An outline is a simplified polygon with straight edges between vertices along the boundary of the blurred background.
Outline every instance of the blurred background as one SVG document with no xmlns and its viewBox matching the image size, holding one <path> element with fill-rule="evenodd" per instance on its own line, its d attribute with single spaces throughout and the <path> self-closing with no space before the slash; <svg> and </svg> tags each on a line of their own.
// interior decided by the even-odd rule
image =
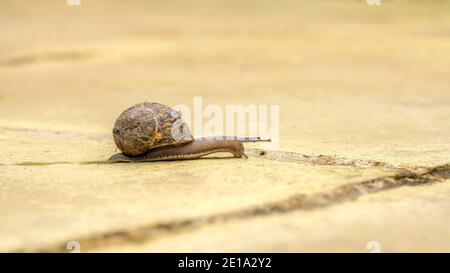
<svg viewBox="0 0 450 273">
<path fill-rule="evenodd" d="M 387 150 L 408 141 L 418 141 L 431 135 L 442 140 L 448 136 L 441 129 L 448 124 L 450 94 L 450 1 L 423 1 L 385 0 L 378 6 L 370 6 L 366 0 L 332 1 L 209 0 L 177 1 L 95 1 L 83 0 L 76 6 L 77 0 L 19 1 L 2 1 L 0 6 L 0 121 L 4 126 L 15 125 L 81 131 L 109 133 L 118 114 L 129 105 L 144 101 L 156 101 L 169 105 L 182 104 L 193 105 L 193 96 L 202 96 L 205 104 L 275 104 L 281 106 L 281 147 L 288 150 L 303 145 L 307 152 L 329 152 L 338 150 L 331 144 L 348 145 L 355 141 L 379 147 L 381 138 Z M 374 156 L 360 151 L 358 156 Z M 410 133 L 417 134 L 414 138 L 407 138 Z M 431 126 L 436 122 L 443 126 Z M 395 132 L 401 127 L 402 134 Z"/>
</svg>

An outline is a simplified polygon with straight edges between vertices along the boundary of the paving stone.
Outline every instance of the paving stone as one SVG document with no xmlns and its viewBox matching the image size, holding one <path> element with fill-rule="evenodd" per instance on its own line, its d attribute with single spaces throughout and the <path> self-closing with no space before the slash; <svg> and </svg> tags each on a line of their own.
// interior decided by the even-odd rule
<svg viewBox="0 0 450 273">
<path fill-rule="evenodd" d="M 10 161 L 0 165 L 0 198 L 2 205 L 0 212 L 3 220 L 0 230 L 2 241 L 2 250 L 29 249 L 37 249 L 66 240 L 81 238 L 90 234 L 113 231 L 146 224 L 170 222 L 179 219 L 186 219 L 237 210 L 262 203 L 278 200 L 290 195 L 301 193 L 308 194 L 332 188 L 341 184 L 398 173 L 392 169 L 320 166 L 312 166 L 291 162 L 276 162 L 260 159 L 208 159 L 195 161 L 130 164 L 102 164 L 102 162 L 66 161 L 85 158 L 71 155 L 79 152 L 77 143 L 66 135 L 41 135 L 35 132 L 15 132 L 17 139 L 34 139 L 33 143 L 40 144 L 38 149 L 54 149 L 53 153 L 37 155 L 38 162 L 18 162 L 29 158 L 28 152 L 23 150 Z M 95 149 L 95 141 L 87 144 L 93 151 L 82 154 L 89 155 L 102 152 Z M 6 147 L 14 147 L 16 143 L 5 142 Z M 45 141 L 51 143 L 50 147 L 45 147 Z"/>
<path fill-rule="evenodd" d="M 130 1 L 126 4 L 108 1 L 83 1 L 80 7 L 70 7 L 63 1 L 38 1 L 2 1 L 0 12 L 0 215 L 2 221 L 0 251 L 57 249 L 68 240 L 99 238 L 106 234 L 123 231 L 133 237 L 133 231 L 142 226 L 162 225 L 230 213 L 300 195 L 313 196 L 356 182 L 402 173 L 397 167 L 413 169 L 448 164 L 450 156 L 450 79 L 447 74 L 450 69 L 448 30 L 450 26 L 449 3 L 414 3 L 403 1 L 389 1 L 375 8 L 360 1 L 345 3 L 334 1 L 208 1 L 187 4 L 183 1 Z M 246 219 L 232 219 L 188 231 L 182 229 L 156 236 L 142 236 L 140 244 L 126 238 L 117 244 L 93 245 L 92 250 L 121 250 L 312 251 L 364 251 L 367 240 L 378 240 L 386 250 L 447 250 L 448 185 L 444 184 L 393 189 L 334 206 Z M 185 104 L 192 107 L 195 96 L 201 96 L 205 104 L 280 105 L 280 144 L 267 159 L 255 156 L 248 159 L 207 160 L 140 164 L 102 164 L 116 150 L 110 134 L 116 117 L 128 106 L 142 101 L 157 101 L 168 105 Z M 295 152 L 293 158 L 286 158 L 276 151 Z M 295 160 L 305 155 L 319 160 Z M 349 166 L 339 166 L 343 162 L 358 162 Z M 246 148 L 265 148 L 260 143 Z"/>
<path fill-rule="evenodd" d="M 180 2 L 171 4 L 132 2 L 124 8 L 122 4 L 101 2 L 70 8 L 62 0 L 60 4 L 44 3 L 48 20 L 38 20 L 43 14 L 30 12 L 32 5 L 8 2 L 3 10 L 1 29 L 3 45 L 0 49 L 0 126 L 20 125 L 45 130 L 65 128 L 109 134 L 116 117 L 124 108 L 141 101 L 159 101 L 169 105 L 182 104 L 192 105 L 194 96 L 202 96 L 205 104 L 257 104 L 280 105 L 280 149 L 308 154 L 321 154 L 369 160 L 387 161 L 398 164 L 431 166 L 447 163 L 450 153 L 448 121 L 450 117 L 449 79 L 445 72 L 450 69 L 450 58 L 447 53 L 450 43 L 445 30 L 450 24 L 450 16 L 436 4 L 388 3 L 376 11 L 363 3 L 287 3 L 280 4 L 253 2 L 247 5 L 212 3 L 187 6 Z M 21 18 L 12 31 L 8 26 L 8 19 Z M 410 16 L 425 11 L 433 17 Z"/>
<path fill-rule="evenodd" d="M 223 222 L 198 229 L 190 230 L 173 235 L 154 239 L 145 243 L 111 247 L 98 247 L 96 251 L 193 252 L 370 252 L 374 251 L 389 252 L 450 252 L 450 221 L 448 217 L 450 210 L 450 203 L 448 197 L 450 193 L 450 179 L 439 184 L 400 188 L 390 191 L 365 196 L 355 201 L 315 210 L 300 210 L 284 214 L 278 214 L 262 217 L 253 217 L 246 220 Z"/>
</svg>

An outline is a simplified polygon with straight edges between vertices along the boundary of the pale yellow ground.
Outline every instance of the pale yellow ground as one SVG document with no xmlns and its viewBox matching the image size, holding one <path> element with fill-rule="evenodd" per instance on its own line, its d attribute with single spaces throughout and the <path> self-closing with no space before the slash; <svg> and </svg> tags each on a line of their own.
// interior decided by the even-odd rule
<svg viewBox="0 0 450 273">
<path fill-rule="evenodd" d="M 57 249 L 69 240 L 91 241 L 103 235 L 126 230 L 130 235 L 141 227 L 173 223 L 187 219 L 207 219 L 225 213 L 234 213 L 300 194 L 310 195 L 330 191 L 343 185 L 396 174 L 402 170 L 364 166 L 326 166 L 292 160 L 269 160 L 258 158 L 139 164 L 100 164 L 116 151 L 111 132 L 115 119 L 124 108 L 141 101 L 157 101 L 168 105 L 185 104 L 192 106 L 194 96 L 202 96 L 204 104 L 280 105 L 280 150 L 366 161 L 381 161 L 400 167 L 432 167 L 450 163 L 450 1 L 383 1 L 380 7 L 370 7 L 363 1 L 128 1 L 83 1 L 80 7 L 69 7 L 64 0 L 40 1 L 11 1 L 0 2 L 0 220 L 0 251 Z M 450 251 L 449 190 L 448 181 L 416 187 L 402 187 L 315 209 L 294 209 L 284 214 L 272 212 L 265 216 L 251 216 L 221 221 L 130 241 L 125 238 L 113 243 L 101 241 L 88 251 L 365 251 L 368 240 L 378 241 L 385 251 Z"/>
<path fill-rule="evenodd" d="M 321 252 L 373 252 L 374 241 L 379 246 L 379 250 L 386 252 L 449 251 L 450 221 L 448 214 L 450 207 L 449 197 L 450 187 L 448 182 L 427 188 L 416 189 L 408 187 L 382 193 L 372 196 L 366 196 L 355 202 L 335 206 L 331 208 L 311 211 L 302 211 L 266 217 L 258 217 L 238 222 L 219 223 L 195 230 L 173 236 L 164 237 L 147 243 L 125 245 L 114 249 L 114 251 L 143 251 L 184 252 L 195 251 L 206 252 Z M 103 251 L 111 251 L 111 248 L 99 248 Z"/>
</svg>

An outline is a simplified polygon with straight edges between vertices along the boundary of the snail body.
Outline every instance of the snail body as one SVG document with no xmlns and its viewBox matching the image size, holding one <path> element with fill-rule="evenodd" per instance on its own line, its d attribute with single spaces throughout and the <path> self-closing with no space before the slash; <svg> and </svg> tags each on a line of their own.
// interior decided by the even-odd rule
<svg viewBox="0 0 450 273">
<path fill-rule="evenodd" d="M 215 137 L 194 139 L 187 125 L 181 118 L 180 113 L 165 105 L 157 103 L 149 103 L 145 102 L 133 106 L 125 110 L 117 119 L 113 131 L 113 137 L 117 147 L 123 152 L 114 155 L 108 160 L 112 162 L 141 162 L 164 161 L 197 159 L 210 154 L 222 152 L 229 152 L 236 158 L 247 157 L 244 152 L 243 142 L 269 141 L 271 140 L 262 140 L 258 137 L 254 138 L 220 137 Z"/>
<path fill-rule="evenodd" d="M 198 139 L 183 145 L 177 146 L 170 146 L 157 148 L 143 155 L 131 157 L 121 153 L 113 155 L 110 159 L 110 161 L 121 162 L 144 162 L 163 161 L 182 160 L 197 159 L 210 154 L 222 152 L 230 152 L 235 158 L 246 157 L 242 143 L 238 141 L 208 140 Z"/>
</svg>

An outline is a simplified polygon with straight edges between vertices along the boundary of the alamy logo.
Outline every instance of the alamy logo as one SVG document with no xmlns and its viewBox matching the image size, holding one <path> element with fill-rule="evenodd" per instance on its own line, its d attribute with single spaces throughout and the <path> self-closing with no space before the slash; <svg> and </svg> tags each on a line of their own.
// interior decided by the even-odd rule
<svg viewBox="0 0 450 273">
<path fill-rule="evenodd" d="M 67 5 L 72 6 L 80 6 L 81 4 L 81 0 L 66 0 Z"/>
<path fill-rule="evenodd" d="M 381 4 L 381 0 L 366 0 L 367 4 L 371 6 L 380 6 Z"/>
<path fill-rule="evenodd" d="M 193 113 L 188 105 L 177 105 L 173 107 L 176 110 L 172 114 L 173 118 L 180 117 L 183 119 L 172 127 L 172 135 L 175 140 L 191 134 L 188 128 L 193 128 L 192 133 L 197 137 L 228 136 L 247 137 L 259 137 L 262 139 L 270 139 L 272 141 L 261 145 L 268 149 L 274 149 L 278 148 L 279 142 L 279 105 L 227 105 L 223 107 L 213 104 L 203 105 L 203 101 L 202 97 L 194 97 L 194 102 Z"/>
<path fill-rule="evenodd" d="M 77 241 L 69 241 L 66 245 L 66 249 L 70 251 L 70 253 L 81 253 L 81 246 L 79 242 Z"/>
<path fill-rule="evenodd" d="M 377 241 L 369 241 L 366 246 L 366 249 L 371 253 L 381 253 L 381 244 Z"/>
</svg>

